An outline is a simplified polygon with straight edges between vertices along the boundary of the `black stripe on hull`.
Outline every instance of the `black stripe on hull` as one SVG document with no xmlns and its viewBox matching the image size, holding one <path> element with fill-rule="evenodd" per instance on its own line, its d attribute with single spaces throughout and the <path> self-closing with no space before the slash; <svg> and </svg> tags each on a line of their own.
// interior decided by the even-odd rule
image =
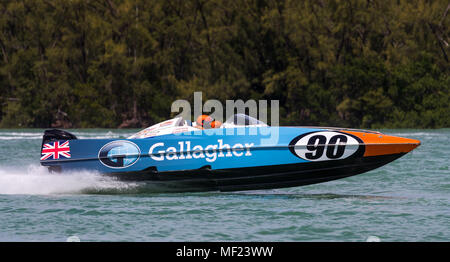
<svg viewBox="0 0 450 262">
<path fill-rule="evenodd" d="M 269 189 L 300 186 L 320 183 L 352 176 L 369 171 L 384 165 L 404 155 L 404 153 L 397 154 L 328 161 L 303 163 L 283 165 L 239 168 L 212 170 L 207 166 L 200 169 L 163 172 L 157 172 L 155 168 L 150 168 L 141 172 L 111 173 L 105 175 L 115 177 L 120 180 L 127 181 L 144 181 L 159 187 L 160 191 L 165 192 L 190 192 L 213 191 L 237 191 L 263 189 Z"/>
</svg>

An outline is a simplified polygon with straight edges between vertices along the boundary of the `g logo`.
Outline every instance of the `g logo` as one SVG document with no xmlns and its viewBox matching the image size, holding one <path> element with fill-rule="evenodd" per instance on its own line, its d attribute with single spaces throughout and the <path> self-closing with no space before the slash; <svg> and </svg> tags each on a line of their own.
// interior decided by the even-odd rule
<svg viewBox="0 0 450 262">
<path fill-rule="evenodd" d="M 101 163 L 108 167 L 113 168 L 125 168 L 130 166 L 137 162 L 140 156 L 140 151 L 139 147 L 135 144 L 129 141 L 115 141 L 108 143 L 101 148 L 99 152 L 98 157 Z"/>
</svg>

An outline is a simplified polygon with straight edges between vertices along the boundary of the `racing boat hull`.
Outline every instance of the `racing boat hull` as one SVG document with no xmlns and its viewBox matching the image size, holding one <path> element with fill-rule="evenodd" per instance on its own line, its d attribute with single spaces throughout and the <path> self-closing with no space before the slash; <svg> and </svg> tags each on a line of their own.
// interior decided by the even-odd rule
<svg viewBox="0 0 450 262">
<path fill-rule="evenodd" d="M 167 191 L 234 191 L 291 187 L 325 182 L 360 174 L 384 165 L 404 155 L 420 145 L 420 141 L 412 139 L 391 136 L 371 131 L 334 128 L 294 127 L 242 127 L 230 129 L 203 130 L 138 139 L 78 139 L 69 133 L 62 131 L 48 131 L 44 138 L 42 151 L 41 164 L 53 171 L 91 170 L 126 181 L 143 181 L 159 185 Z M 66 155 L 62 154 L 56 148 L 64 148 Z"/>
</svg>

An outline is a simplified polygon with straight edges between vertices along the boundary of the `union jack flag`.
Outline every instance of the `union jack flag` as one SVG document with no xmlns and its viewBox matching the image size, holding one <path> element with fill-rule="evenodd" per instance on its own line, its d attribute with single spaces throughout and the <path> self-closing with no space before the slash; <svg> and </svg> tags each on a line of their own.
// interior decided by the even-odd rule
<svg viewBox="0 0 450 262">
<path fill-rule="evenodd" d="M 58 140 L 56 142 L 44 144 L 41 153 L 42 153 L 41 160 L 46 160 L 50 158 L 57 159 L 61 158 L 59 157 L 61 156 L 67 158 L 71 158 L 69 143 L 69 141 L 66 141 L 60 144 Z"/>
</svg>

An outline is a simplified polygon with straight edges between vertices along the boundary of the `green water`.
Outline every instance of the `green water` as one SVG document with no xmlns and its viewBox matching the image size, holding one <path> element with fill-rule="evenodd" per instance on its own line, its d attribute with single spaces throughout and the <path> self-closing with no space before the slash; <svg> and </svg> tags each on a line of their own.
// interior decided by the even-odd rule
<svg viewBox="0 0 450 262">
<path fill-rule="evenodd" d="M 83 172 L 64 175 L 48 174 L 45 168 L 39 166 L 40 149 L 42 130 L 30 129 L 15 130 L 0 130 L 0 241 L 65 241 L 70 236 L 77 236 L 83 241 L 365 241 L 370 236 L 375 236 L 384 241 L 450 241 L 450 129 L 432 130 L 382 130 L 384 133 L 422 140 L 422 145 L 411 153 L 383 167 L 361 175 L 321 184 L 294 188 L 233 193 L 158 194 L 142 184 L 120 182 L 103 178 L 96 174 Z M 98 138 L 127 136 L 136 130 L 72 130 L 79 138 Z"/>
</svg>

